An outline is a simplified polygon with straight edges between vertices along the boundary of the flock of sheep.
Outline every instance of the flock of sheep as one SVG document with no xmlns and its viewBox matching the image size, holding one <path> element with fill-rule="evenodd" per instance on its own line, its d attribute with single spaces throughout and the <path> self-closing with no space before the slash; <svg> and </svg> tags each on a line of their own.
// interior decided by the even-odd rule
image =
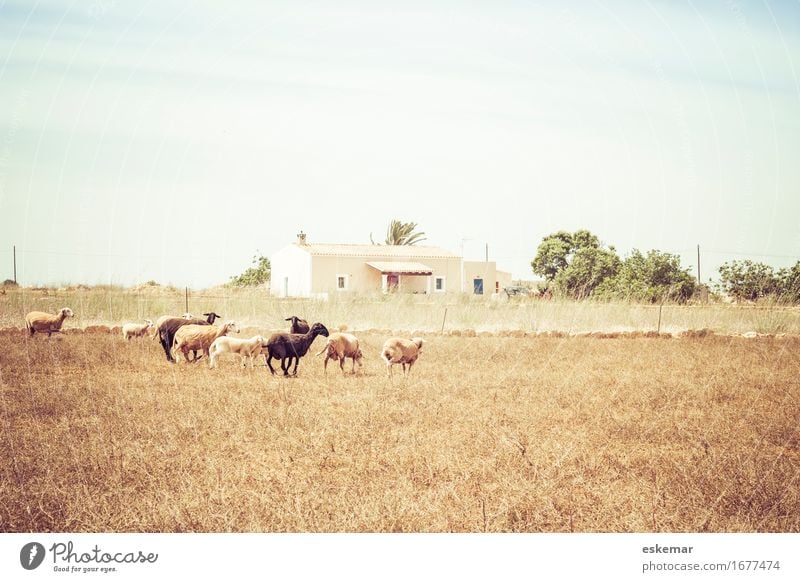
<svg viewBox="0 0 800 582">
<path fill-rule="evenodd" d="M 162 316 L 154 323 L 146 319 L 144 324 L 127 323 L 122 326 L 122 337 L 127 340 L 147 336 L 152 328 L 152 338 L 158 338 L 169 362 L 175 363 L 179 352 L 188 363 L 196 362 L 204 356 L 208 359 L 210 368 L 216 368 L 220 356 L 226 353 L 239 356 L 243 367 L 249 362 L 253 369 L 257 355 L 264 355 L 265 363 L 272 374 L 276 374 L 271 360 L 279 360 L 283 376 L 290 376 L 289 369 L 293 367 L 291 374 L 296 376 L 300 358 L 305 356 L 316 337 L 320 335 L 328 338 L 324 347 L 316 356 L 326 353 L 323 366 L 326 374 L 329 360 L 338 361 L 343 374 L 346 358 L 352 359 L 352 372 L 356 373 L 356 365 L 363 366 L 363 356 L 356 335 L 343 332 L 330 333 L 322 323 L 309 324 L 295 315 L 285 319 L 291 323 L 288 332 L 275 332 L 266 339 L 259 334 L 248 339 L 231 338 L 228 333 L 240 333 L 235 321 L 229 321 L 220 326 L 213 325 L 220 316 L 214 312 L 203 313 L 205 319 L 194 318 L 190 313 L 183 316 Z M 394 364 L 402 365 L 404 375 L 408 374 L 421 352 L 424 341 L 419 338 L 406 339 L 394 337 L 386 340 L 380 354 L 387 367 L 387 374 L 391 377 Z M 66 318 L 75 316 L 70 308 L 62 308 L 57 315 L 35 311 L 26 315 L 26 328 L 31 337 L 37 332 L 51 334 L 59 332 Z"/>
</svg>

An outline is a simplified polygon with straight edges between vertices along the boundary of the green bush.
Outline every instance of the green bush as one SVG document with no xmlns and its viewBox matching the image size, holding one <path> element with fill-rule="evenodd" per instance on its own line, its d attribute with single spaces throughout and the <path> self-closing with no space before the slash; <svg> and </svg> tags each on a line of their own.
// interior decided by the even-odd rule
<svg viewBox="0 0 800 582">
<path fill-rule="evenodd" d="M 744 300 L 753 301 L 770 296 L 780 295 L 781 287 L 781 281 L 771 266 L 749 260 L 739 261 L 735 260 L 720 266 L 719 270 L 720 276 L 720 287 L 723 293 L 737 300 Z"/>
<path fill-rule="evenodd" d="M 271 270 L 270 262 L 268 258 L 258 254 L 253 257 L 253 266 L 249 268 L 239 275 L 231 277 L 229 284 L 238 287 L 255 286 L 263 284 L 270 280 Z"/>
<path fill-rule="evenodd" d="M 694 278 L 688 273 L 688 269 L 681 269 L 680 256 L 655 250 L 651 250 L 645 255 L 635 248 L 629 256 L 623 261 L 617 273 L 600 284 L 597 289 L 597 295 L 602 298 L 641 301 L 655 303 L 667 300 L 683 302 L 691 298 L 697 288 Z"/>
</svg>

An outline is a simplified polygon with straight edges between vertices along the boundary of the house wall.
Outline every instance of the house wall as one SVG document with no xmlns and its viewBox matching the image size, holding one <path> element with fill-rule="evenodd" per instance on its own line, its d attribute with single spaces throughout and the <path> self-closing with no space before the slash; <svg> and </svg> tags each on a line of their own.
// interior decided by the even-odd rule
<svg viewBox="0 0 800 582">
<path fill-rule="evenodd" d="M 348 275 L 348 288 L 346 292 L 380 292 L 382 288 L 381 272 L 365 264 L 370 261 L 391 261 L 385 256 L 369 256 L 349 257 L 325 256 L 312 256 L 312 275 L 311 294 L 337 293 L 337 275 Z M 457 293 L 460 289 L 460 261 L 459 257 L 447 258 L 409 258 L 403 257 L 403 261 L 408 262 L 409 260 L 422 263 L 431 268 L 433 272 L 431 279 L 431 292 L 433 287 L 433 276 L 445 276 L 446 291 Z M 425 293 L 428 289 L 427 276 L 400 275 L 400 291 Z"/>
<path fill-rule="evenodd" d="M 312 266 L 311 255 L 295 245 L 289 245 L 273 254 L 270 258 L 271 269 L 270 294 L 281 297 L 287 296 L 302 297 L 311 296 Z"/>
<path fill-rule="evenodd" d="M 464 261 L 463 265 L 464 277 L 464 292 L 469 293 L 473 293 L 473 283 L 474 279 L 483 279 L 483 295 L 495 293 L 496 271 L 496 264 L 493 260 L 488 262 L 482 261 Z"/>
<path fill-rule="evenodd" d="M 512 273 L 498 270 L 496 272 L 496 279 L 499 284 L 499 291 L 502 292 L 505 287 L 511 286 L 512 282 Z"/>
</svg>

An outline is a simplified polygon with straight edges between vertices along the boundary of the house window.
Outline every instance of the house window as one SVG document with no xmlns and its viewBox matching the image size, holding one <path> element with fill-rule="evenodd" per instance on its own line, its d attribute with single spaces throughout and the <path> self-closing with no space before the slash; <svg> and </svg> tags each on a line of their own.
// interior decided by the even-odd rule
<svg viewBox="0 0 800 582">
<path fill-rule="evenodd" d="M 343 274 L 338 274 L 336 277 L 336 286 L 337 290 L 343 291 L 349 289 L 349 275 Z"/>
<path fill-rule="evenodd" d="M 434 282 L 434 291 L 437 292 L 444 292 L 446 288 L 445 281 L 445 277 L 435 277 Z"/>
</svg>

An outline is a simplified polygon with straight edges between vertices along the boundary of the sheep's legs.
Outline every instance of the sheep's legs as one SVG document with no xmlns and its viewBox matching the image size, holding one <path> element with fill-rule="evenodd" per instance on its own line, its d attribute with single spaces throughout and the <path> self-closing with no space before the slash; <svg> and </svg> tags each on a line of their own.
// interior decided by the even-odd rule
<svg viewBox="0 0 800 582">
<path fill-rule="evenodd" d="M 163 348 L 168 362 L 175 363 L 175 361 L 170 351 L 170 346 L 173 339 L 168 332 L 159 332 L 159 339 Z"/>
<path fill-rule="evenodd" d="M 265 357 L 265 362 L 273 376 L 275 375 L 275 371 L 271 364 L 272 356 L 272 355 L 267 356 L 266 354 Z"/>
</svg>

